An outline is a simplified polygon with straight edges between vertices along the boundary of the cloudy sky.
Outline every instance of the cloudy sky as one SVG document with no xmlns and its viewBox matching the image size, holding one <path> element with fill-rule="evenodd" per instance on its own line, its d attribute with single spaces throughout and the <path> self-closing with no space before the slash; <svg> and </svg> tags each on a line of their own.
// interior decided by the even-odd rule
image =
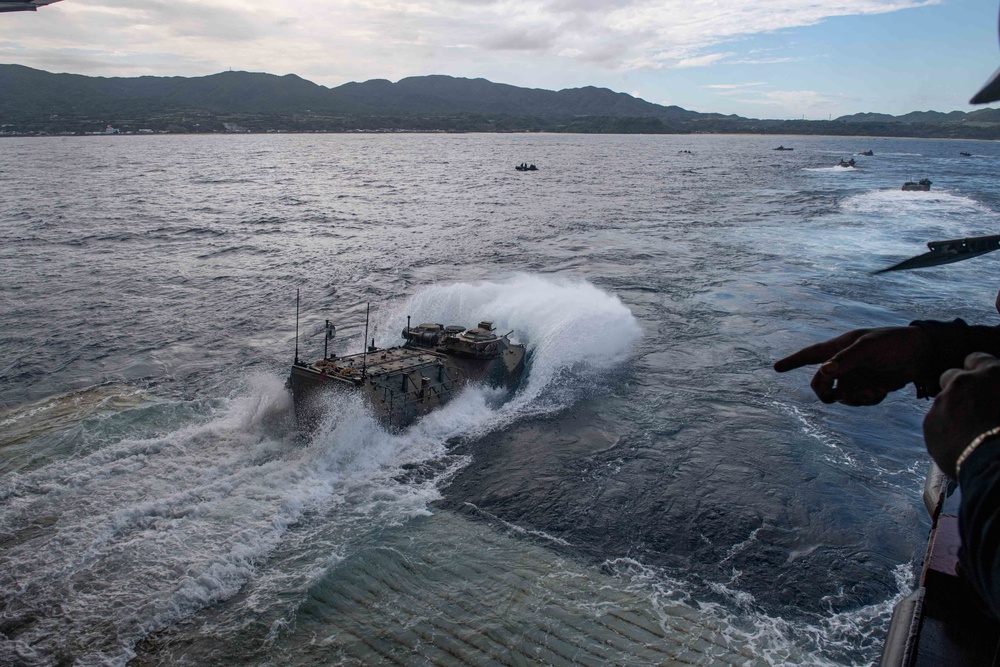
<svg viewBox="0 0 1000 667">
<path fill-rule="evenodd" d="M 200 76 L 229 69 L 298 75 L 327 87 L 380 77 L 394 81 L 412 75 L 444 74 L 554 90 L 592 85 L 627 93 L 658 104 L 675 104 L 695 111 L 733 113 L 750 117 L 823 119 L 863 111 L 899 114 L 917 110 L 973 110 L 966 102 L 1000 64 L 996 0 L 64 0 L 35 12 L 0 14 L 0 63 L 14 63 L 51 71 L 103 76 L 173 75 Z"/>
</svg>

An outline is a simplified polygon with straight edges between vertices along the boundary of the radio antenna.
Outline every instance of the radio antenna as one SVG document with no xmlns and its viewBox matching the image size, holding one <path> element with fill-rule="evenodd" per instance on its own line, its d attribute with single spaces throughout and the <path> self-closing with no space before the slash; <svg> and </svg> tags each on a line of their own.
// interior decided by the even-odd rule
<svg viewBox="0 0 1000 667">
<path fill-rule="evenodd" d="M 299 363 L 299 354 L 298 356 L 299 349 L 298 345 L 299 341 L 299 289 L 297 289 L 296 296 L 296 322 L 295 345 L 295 353 L 294 362 L 297 366 Z"/>
<path fill-rule="evenodd" d="M 369 322 L 370 306 L 370 302 L 368 302 L 366 310 L 366 321 L 364 341 L 363 340 L 364 348 L 363 358 L 362 379 L 366 378 L 366 363 L 368 347 L 367 341 L 368 337 Z"/>
</svg>

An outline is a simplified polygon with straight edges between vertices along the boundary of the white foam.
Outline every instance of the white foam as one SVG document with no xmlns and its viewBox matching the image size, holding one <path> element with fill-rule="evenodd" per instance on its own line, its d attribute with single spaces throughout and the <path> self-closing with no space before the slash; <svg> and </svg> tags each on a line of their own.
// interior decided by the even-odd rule
<svg viewBox="0 0 1000 667">
<path fill-rule="evenodd" d="M 902 468 L 888 468 L 888 461 L 862 448 L 852 444 L 850 440 L 823 425 L 823 420 L 800 406 L 773 400 L 768 402 L 781 414 L 789 414 L 799 422 L 799 431 L 810 440 L 820 445 L 822 449 L 818 453 L 818 458 L 833 467 L 849 471 L 864 471 L 871 476 L 873 483 L 881 483 L 903 492 L 910 492 L 915 485 L 920 483 L 925 474 L 926 459 L 920 454 L 914 454 L 914 459 Z"/>
<path fill-rule="evenodd" d="M 645 597 L 656 607 L 661 607 L 665 618 L 671 615 L 671 609 L 681 605 L 699 609 L 702 624 L 714 624 L 720 636 L 730 643 L 748 649 L 765 664 L 835 665 L 842 664 L 826 657 L 834 654 L 855 655 L 866 646 L 878 641 L 871 635 L 881 633 L 887 626 L 895 604 L 911 592 L 913 577 L 913 564 L 906 563 L 895 566 L 893 573 L 897 589 L 888 599 L 847 611 L 837 612 L 832 609 L 832 599 L 823 599 L 831 609 L 825 613 L 816 614 L 812 620 L 789 621 L 769 614 L 761 609 L 752 595 L 738 588 L 740 572 L 735 569 L 727 582 L 705 582 L 707 590 L 720 596 L 726 603 L 698 599 L 690 593 L 691 584 L 674 578 L 661 568 L 653 567 L 631 558 L 620 558 L 605 562 L 602 569 L 619 578 L 625 590 Z"/>
<path fill-rule="evenodd" d="M 569 547 L 573 546 L 570 542 L 564 539 L 550 534 L 542 530 L 525 528 L 514 523 L 509 522 L 496 515 L 484 510 L 472 503 L 466 502 L 465 507 L 475 512 L 477 515 L 488 518 L 493 523 L 502 526 L 507 530 L 518 535 L 534 538 L 563 547 Z"/>
<path fill-rule="evenodd" d="M 529 344 L 530 370 L 514 400 L 500 407 L 505 391 L 471 386 L 449 403 L 397 435 L 383 429 L 356 394 L 331 397 L 323 424 L 304 442 L 295 438 L 290 399 L 282 377 L 252 376 L 236 397 L 196 405 L 199 417 L 161 437 L 143 439 L 111 438 L 86 455 L 63 459 L 27 473 L 0 476 L 0 536 L 4 536 L 4 571 L 0 573 L 0 587 L 10 609 L 22 609 L 33 621 L 14 639 L 0 639 L 0 663 L 47 663 L 60 653 L 72 655 L 78 664 L 125 664 L 138 641 L 242 590 L 245 618 L 257 618 L 264 608 L 277 628 L 295 613 L 281 593 L 302 589 L 357 545 L 371 544 L 373 532 L 428 512 L 428 504 L 439 497 L 439 484 L 468 462 L 447 452 L 448 439 L 489 431 L 534 410 L 558 409 L 569 404 L 577 393 L 562 390 L 562 379 L 574 373 L 603 372 L 626 359 L 640 329 L 628 309 L 616 298 L 581 280 L 519 275 L 505 281 L 432 287 L 416 295 L 389 317 L 392 332 L 402 329 L 408 311 L 428 320 L 472 325 L 485 318 Z M 408 464 L 435 463 L 428 474 L 401 482 L 399 478 Z"/>
<path fill-rule="evenodd" d="M 757 228 L 736 233 L 753 246 L 771 251 L 779 247 L 783 255 L 794 261 L 807 261 L 823 274 L 851 272 L 860 275 L 883 268 L 926 251 L 926 241 L 953 239 L 995 233 L 997 216 L 987 205 L 960 193 L 934 187 L 928 192 L 907 192 L 897 186 L 879 188 L 848 196 L 839 201 L 836 209 L 807 220 L 806 224 Z M 898 281 L 901 287 L 923 286 L 921 273 L 917 272 L 900 276 L 888 275 L 878 280 Z M 963 294 L 969 293 L 969 275 L 961 275 Z M 982 272 L 979 281 L 986 285 L 987 272 Z M 954 268 L 943 277 L 959 275 Z M 939 276 L 933 289 L 941 290 Z"/>
<path fill-rule="evenodd" d="M 859 170 L 854 167 L 846 167 L 835 165 L 830 167 L 810 168 L 803 168 L 803 171 L 816 172 L 855 172 Z"/>
<path fill-rule="evenodd" d="M 766 526 L 762 522 L 762 525 L 753 530 L 747 538 L 747 539 L 732 546 L 728 551 L 725 557 L 719 562 L 722 564 L 730 560 L 735 556 L 749 547 L 755 542 L 757 541 L 757 536 L 761 530 Z"/>
<path fill-rule="evenodd" d="M 845 212 L 869 215 L 876 219 L 898 219 L 911 220 L 914 214 L 925 217 L 948 216 L 988 215 L 993 212 L 986 206 L 974 199 L 938 188 L 933 188 L 928 191 L 905 191 L 900 188 L 890 188 L 874 190 L 848 197 L 841 202 L 840 209 Z"/>
<path fill-rule="evenodd" d="M 523 382 L 514 400 L 499 411 L 508 418 L 526 411 L 557 410 L 571 403 L 577 395 L 574 391 L 552 391 L 569 388 L 561 380 L 568 374 L 577 372 L 600 374 L 621 364 L 629 358 L 633 343 L 642 335 L 638 324 L 628 308 L 616 297 L 581 279 L 523 274 L 515 274 L 505 280 L 434 286 L 420 292 L 381 318 L 379 330 L 388 332 L 380 338 L 379 345 L 388 346 L 400 343 L 397 332 L 405 326 L 408 313 L 417 316 L 419 320 L 472 326 L 482 320 L 490 320 L 501 334 L 512 330 L 512 341 L 526 341 L 530 360 L 530 372 Z"/>
<path fill-rule="evenodd" d="M 343 503 L 345 495 L 367 486 L 354 510 L 363 516 L 371 507 L 393 505 L 396 518 L 424 511 L 432 496 L 419 486 L 390 495 L 398 485 L 386 482 L 386 465 L 393 460 L 392 441 L 357 405 L 347 404 L 334 424 L 305 447 L 271 431 L 290 416 L 290 402 L 281 378 L 262 376 L 252 379 L 246 394 L 211 412 L 205 420 L 154 440 L 121 440 L 85 457 L 64 460 L 24 475 L 0 478 L 7 491 L 0 522 L 0 534 L 24 537 L 8 541 L 2 584 L 5 596 L 38 617 L 16 640 L 0 642 L 0 663 L 25 661 L 41 646 L 48 662 L 56 651 L 65 650 L 81 664 L 124 664 L 136 641 L 217 601 L 229 598 L 259 574 L 260 565 L 286 540 L 288 528 L 300 521 L 305 511 Z M 54 523 L 43 531 L 32 532 L 30 527 L 51 517 Z M 47 608 L 59 608 L 59 614 L 47 615 Z M 379 497 L 374 487 L 389 490 Z"/>
</svg>

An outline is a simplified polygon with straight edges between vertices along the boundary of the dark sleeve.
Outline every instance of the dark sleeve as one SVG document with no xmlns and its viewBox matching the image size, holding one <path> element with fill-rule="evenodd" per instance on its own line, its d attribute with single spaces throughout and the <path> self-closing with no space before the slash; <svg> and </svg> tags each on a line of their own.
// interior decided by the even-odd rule
<svg viewBox="0 0 1000 667">
<path fill-rule="evenodd" d="M 914 321 L 909 324 L 924 329 L 930 334 L 931 348 L 920 373 L 915 382 L 918 397 L 936 396 L 940 392 L 939 380 L 941 373 L 952 368 L 962 368 L 967 355 L 976 352 L 984 352 L 1000 358 L 1000 327 L 982 326 L 971 326 L 959 318 L 949 322 L 926 320 Z"/>
<path fill-rule="evenodd" d="M 964 573 L 995 616 L 1000 619 L 1000 438 L 994 438 L 980 445 L 965 461 L 960 468 L 959 479 L 961 498 L 959 521 L 962 544 L 960 558 Z"/>
</svg>

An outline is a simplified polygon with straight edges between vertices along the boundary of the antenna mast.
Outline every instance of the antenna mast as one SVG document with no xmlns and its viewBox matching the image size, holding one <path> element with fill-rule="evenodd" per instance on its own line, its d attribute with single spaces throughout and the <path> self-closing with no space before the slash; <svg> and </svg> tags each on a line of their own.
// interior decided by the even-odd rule
<svg viewBox="0 0 1000 667">
<path fill-rule="evenodd" d="M 299 337 L 299 289 L 297 289 L 296 296 L 296 323 L 295 346 L 295 353 L 294 362 L 297 366 L 299 363 L 298 349 Z"/>
<path fill-rule="evenodd" d="M 370 310 L 370 302 L 368 302 L 366 310 L 366 323 L 364 341 L 363 340 L 364 348 L 363 358 L 362 379 L 366 378 L 366 365 L 368 346 L 367 340 L 368 338 L 369 318 Z"/>
</svg>

